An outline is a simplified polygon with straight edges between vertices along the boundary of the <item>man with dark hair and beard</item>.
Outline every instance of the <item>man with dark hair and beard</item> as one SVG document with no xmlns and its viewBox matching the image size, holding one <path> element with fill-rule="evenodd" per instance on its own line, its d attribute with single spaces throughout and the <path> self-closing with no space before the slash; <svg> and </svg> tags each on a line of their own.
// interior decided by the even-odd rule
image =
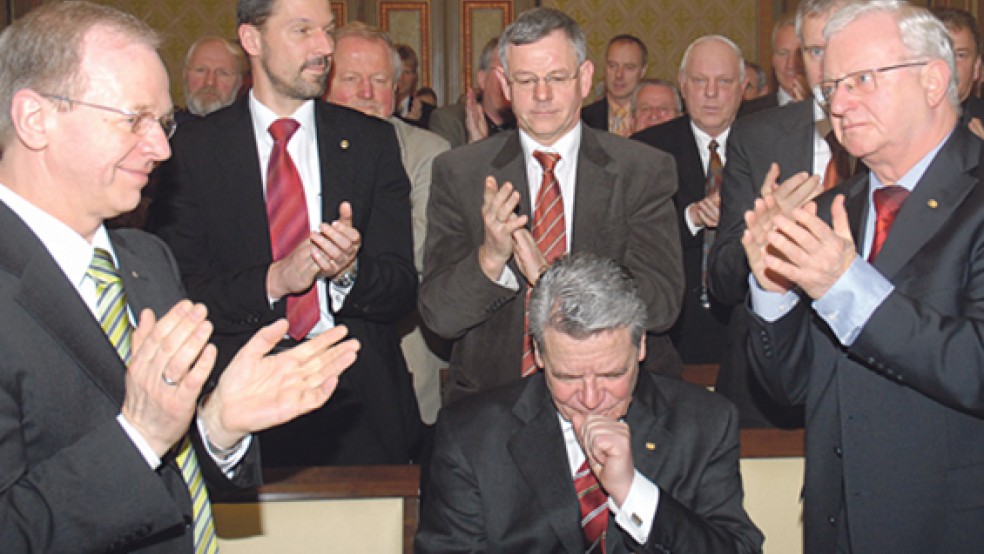
<svg viewBox="0 0 984 554">
<path fill-rule="evenodd" d="M 328 0 L 240 0 L 237 7 L 238 35 L 250 63 L 254 87 L 228 109 L 189 123 L 174 137 L 172 160 L 161 168 L 160 198 L 153 204 L 152 226 L 173 249 L 190 297 L 207 305 L 214 323 L 219 368 L 255 329 L 282 316 L 291 324 L 282 346 L 304 342 L 343 322 L 364 349 L 329 404 L 310 415 L 260 435 L 262 456 L 266 466 L 396 464 L 409 462 L 420 433 L 420 417 L 394 324 L 415 307 L 417 275 L 413 264 L 408 181 L 393 128 L 382 120 L 318 100 L 324 91 L 334 48 L 334 21 Z"/>
<path fill-rule="evenodd" d="M 242 84 L 246 65 L 245 57 L 239 46 L 223 38 L 214 36 L 206 36 L 195 41 L 189 49 L 185 60 L 183 77 L 186 110 L 177 110 L 176 115 L 179 124 L 186 122 L 190 115 L 202 117 L 232 104 Z"/>
</svg>

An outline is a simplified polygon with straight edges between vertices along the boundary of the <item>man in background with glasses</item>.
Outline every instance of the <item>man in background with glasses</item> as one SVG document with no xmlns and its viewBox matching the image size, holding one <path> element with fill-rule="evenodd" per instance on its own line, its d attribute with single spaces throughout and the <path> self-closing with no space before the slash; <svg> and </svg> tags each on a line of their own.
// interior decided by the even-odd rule
<svg viewBox="0 0 984 554">
<path fill-rule="evenodd" d="M 854 177 L 803 207 L 786 213 L 773 196 L 759 201 L 745 216 L 748 228 L 742 239 L 750 265 L 753 367 L 776 399 L 806 406 L 807 441 L 804 498 L 805 548 L 806 552 L 978 553 L 984 550 L 984 343 L 981 339 L 984 323 L 984 188 L 981 184 L 981 142 L 961 123 L 953 49 L 945 27 L 927 11 L 894 0 L 880 0 L 845 7 L 833 15 L 825 28 L 826 46 L 821 91 L 839 141 L 870 168 L 870 175 Z"/>
<path fill-rule="evenodd" d="M 572 18 L 554 9 L 538 8 L 523 13 L 500 38 L 500 81 L 516 115 L 518 130 L 500 133 L 480 142 L 453 150 L 435 159 L 429 211 L 423 275 L 419 304 L 425 323 L 438 334 L 453 340 L 447 401 L 516 380 L 536 370 L 524 323 L 527 291 L 554 258 L 566 252 L 589 251 L 621 261 L 635 275 L 648 308 L 647 331 L 663 332 L 675 321 L 680 307 L 683 281 L 675 212 L 671 199 L 677 180 L 671 157 L 646 146 L 581 124 L 580 105 L 590 89 L 594 68 L 586 58 L 585 36 Z M 649 361 L 675 352 L 663 336 L 657 343 L 648 345 Z"/>
<path fill-rule="evenodd" d="M 145 23 L 116 9 L 85 2 L 48 3 L 13 23 L 0 37 L 0 260 L 0 353 L 0 548 L 8 552 L 136 552 L 213 554 L 218 546 L 207 493 L 258 485 L 260 472 L 253 433 L 321 406 L 334 391 L 339 372 L 353 362 L 358 347 L 354 340 L 330 347 L 345 335 L 344 327 L 290 351 L 267 357 L 289 324 L 278 321 L 254 334 L 214 386 L 202 390 L 217 358 L 205 307 L 185 300 L 174 259 L 160 240 L 136 230 L 107 231 L 102 221 L 133 209 L 153 167 L 171 154 L 167 139 L 174 129 L 166 70 L 156 50 L 160 39 Z"/>
</svg>

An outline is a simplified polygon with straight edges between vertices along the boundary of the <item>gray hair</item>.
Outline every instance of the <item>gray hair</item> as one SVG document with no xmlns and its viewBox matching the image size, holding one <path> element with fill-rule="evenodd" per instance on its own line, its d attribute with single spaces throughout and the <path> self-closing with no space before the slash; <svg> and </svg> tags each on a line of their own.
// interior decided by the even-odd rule
<svg viewBox="0 0 984 554">
<path fill-rule="evenodd" d="M 943 23 L 924 8 L 913 6 L 902 0 L 871 0 L 864 3 L 853 3 L 835 12 L 828 22 L 824 30 L 824 38 L 829 42 L 831 38 L 846 28 L 849 24 L 866 15 L 877 13 L 884 13 L 892 16 L 896 22 L 903 45 L 911 56 L 930 60 L 940 59 L 946 62 L 951 74 L 946 93 L 948 101 L 954 109 L 959 110 L 959 102 L 957 90 L 957 76 L 951 37 Z"/>
<path fill-rule="evenodd" d="M 13 138 L 13 123 L 10 114 L 14 95 L 20 90 L 29 89 L 37 92 L 75 98 L 81 96 L 88 88 L 88 79 L 81 72 L 83 44 L 86 37 L 93 29 L 101 27 L 132 41 L 157 49 L 161 42 L 158 34 L 144 22 L 130 14 L 115 8 L 84 1 L 66 1 L 44 4 L 14 22 L 0 34 L 0 149 L 5 149 Z"/>
<path fill-rule="evenodd" d="M 676 84 L 664 79 L 658 78 L 644 78 L 639 81 L 633 92 L 631 99 L 631 109 L 634 114 L 636 110 L 637 98 L 640 90 L 647 86 L 661 86 L 670 89 L 673 94 L 675 101 L 675 106 L 678 113 L 683 113 L 683 106 L 680 91 Z"/>
<path fill-rule="evenodd" d="M 199 38 L 189 47 L 184 60 L 184 67 L 188 68 L 190 60 L 197 49 L 204 44 L 210 42 L 217 42 L 222 44 L 229 53 L 236 60 L 237 70 L 241 76 L 248 69 L 248 65 L 245 54 L 238 44 L 222 37 L 209 35 Z"/>
<path fill-rule="evenodd" d="M 578 69 L 587 58 L 586 38 L 582 30 L 572 18 L 563 12 L 555 9 L 543 7 L 537 7 L 521 13 L 516 20 L 505 29 L 500 39 L 498 46 L 499 56 L 504 70 L 508 75 L 507 59 L 506 54 L 508 46 L 513 45 L 517 46 L 529 44 L 536 42 L 557 30 L 561 30 L 572 44 L 576 55 Z"/>
<path fill-rule="evenodd" d="M 386 46 L 390 54 L 390 59 L 393 70 L 393 84 L 395 85 L 401 76 L 403 69 L 403 63 L 400 55 L 389 33 L 360 21 L 352 21 L 335 31 L 334 38 L 336 44 L 346 37 L 356 37 L 371 41 L 381 42 Z M 332 64 L 334 70 L 336 64 Z"/>
<path fill-rule="evenodd" d="M 768 78 L 763 68 L 759 64 L 745 60 L 746 73 L 749 68 L 756 74 L 756 91 L 760 91 L 768 86 Z"/>
<path fill-rule="evenodd" d="M 721 35 L 704 35 L 694 40 L 686 49 L 681 60 L 679 71 L 679 75 L 684 75 L 693 49 L 697 46 L 706 42 L 715 41 L 720 41 L 732 49 L 738 59 L 738 69 L 739 71 L 738 80 L 743 82 L 745 74 L 745 67 L 743 55 L 739 46 L 728 37 Z"/>
<path fill-rule="evenodd" d="M 625 269 L 612 260 L 606 259 L 587 253 L 578 253 L 559 258 L 543 275 L 533 289 L 529 300 L 529 328 L 537 347 L 542 349 L 544 331 L 548 327 L 576 339 L 582 339 L 601 332 L 624 328 L 629 328 L 633 344 L 638 346 L 644 334 L 647 315 L 646 305 L 639 295 L 637 284 Z"/>
</svg>

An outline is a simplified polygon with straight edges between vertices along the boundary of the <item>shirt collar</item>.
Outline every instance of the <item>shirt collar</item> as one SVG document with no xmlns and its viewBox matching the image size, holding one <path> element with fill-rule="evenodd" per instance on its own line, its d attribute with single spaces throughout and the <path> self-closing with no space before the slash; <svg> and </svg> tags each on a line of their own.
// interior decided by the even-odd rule
<svg viewBox="0 0 984 554">
<path fill-rule="evenodd" d="M 728 137 L 730 133 L 730 126 L 716 137 L 712 137 L 707 133 L 700 129 L 691 118 L 690 124 L 701 152 L 707 151 L 709 143 L 713 139 L 717 141 L 719 155 L 723 155 L 727 142 Z"/>
<path fill-rule="evenodd" d="M 94 248 L 101 248 L 110 253 L 115 265 L 119 266 L 107 232 L 101 224 L 95 233 L 91 244 L 83 237 L 64 223 L 31 203 L 6 186 L 0 183 L 0 201 L 4 202 L 31 230 L 38 238 L 73 285 L 77 288 L 81 285 L 92 259 Z"/>
<path fill-rule="evenodd" d="M 577 158 L 576 154 L 579 150 L 582 134 L 582 124 L 579 120 L 574 128 L 550 146 L 545 146 L 539 143 L 527 134 L 524 130 L 520 129 L 519 133 L 521 144 L 524 154 L 526 160 L 531 160 L 534 151 L 539 150 L 558 153 L 561 157 L 558 167 L 571 163 Z"/>
<path fill-rule="evenodd" d="M 271 124 L 280 117 L 256 98 L 252 88 L 249 92 L 249 106 L 254 128 L 254 133 L 268 149 L 272 146 L 273 142 L 268 130 Z M 289 117 L 299 122 L 300 126 L 294 137 L 299 133 L 305 133 L 312 137 L 316 136 L 315 131 L 314 106 L 315 100 L 307 100 Z"/>
<path fill-rule="evenodd" d="M 944 139 L 923 157 L 907 172 L 894 184 L 904 187 L 911 192 L 922 178 L 931 163 L 935 158 L 942 147 L 949 139 L 953 131 L 951 130 Z M 869 174 L 869 198 L 873 195 L 874 191 L 887 185 L 881 182 L 872 170 Z"/>
</svg>

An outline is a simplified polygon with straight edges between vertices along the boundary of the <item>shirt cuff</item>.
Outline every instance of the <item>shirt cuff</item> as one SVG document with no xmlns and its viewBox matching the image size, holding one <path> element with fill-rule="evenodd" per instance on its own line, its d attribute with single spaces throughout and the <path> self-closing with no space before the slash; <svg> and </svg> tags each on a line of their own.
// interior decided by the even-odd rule
<svg viewBox="0 0 984 554">
<path fill-rule="evenodd" d="M 749 277 L 749 287 L 752 311 L 767 322 L 775 322 L 790 312 L 799 303 L 799 295 L 792 290 L 782 293 L 770 292 L 761 288 L 754 276 L 750 272 Z"/>
<path fill-rule="evenodd" d="M 117 420 L 131 441 L 136 447 L 152 470 L 156 470 L 161 464 L 161 460 L 156 454 L 149 444 L 147 440 L 141 435 L 139 431 L 128 422 L 121 412 L 117 417 Z"/>
<path fill-rule="evenodd" d="M 220 451 L 208 438 L 207 432 L 204 421 L 200 416 L 196 416 L 196 424 L 206 451 L 222 472 L 230 479 L 234 477 L 236 468 L 243 458 L 251 445 L 252 435 L 247 435 L 236 444 L 232 448 Z"/>
<path fill-rule="evenodd" d="M 636 469 L 633 480 L 628 494 L 622 506 L 618 507 L 613 499 L 609 497 L 608 502 L 609 508 L 614 515 L 616 524 L 639 544 L 646 544 L 649 536 L 658 506 L 660 495 L 659 488 Z"/>
<path fill-rule="evenodd" d="M 685 207 L 684 212 L 684 220 L 692 236 L 696 236 L 702 229 L 703 231 L 703 226 L 699 226 L 694 223 L 690 215 L 689 207 L 694 204 L 692 204 Z"/>
<path fill-rule="evenodd" d="M 857 255 L 847 270 L 822 297 L 813 302 L 812 306 L 819 316 L 824 319 L 837 337 L 844 346 L 851 346 L 876 309 L 894 291 L 894 286 L 871 265 Z"/>
</svg>

